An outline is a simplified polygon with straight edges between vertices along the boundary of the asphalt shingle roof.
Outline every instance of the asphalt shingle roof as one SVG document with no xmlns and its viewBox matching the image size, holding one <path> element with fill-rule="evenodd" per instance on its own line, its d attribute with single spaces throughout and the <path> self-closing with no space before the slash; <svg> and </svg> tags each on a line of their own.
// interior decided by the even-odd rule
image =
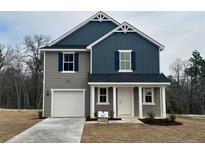
<svg viewBox="0 0 205 154">
<path fill-rule="evenodd" d="M 163 73 L 159 74 L 145 74 L 121 73 L 97 73 L 95 74 L 88 74 L 88 82 L 170 82 L 166 76 Z"/>
<path fill-rule="evenodd" d="M 87 45 L 55 45 L 51 46 L 47 46 L 40 48 L 43 49 L 86 49 Z"/>
</svg>

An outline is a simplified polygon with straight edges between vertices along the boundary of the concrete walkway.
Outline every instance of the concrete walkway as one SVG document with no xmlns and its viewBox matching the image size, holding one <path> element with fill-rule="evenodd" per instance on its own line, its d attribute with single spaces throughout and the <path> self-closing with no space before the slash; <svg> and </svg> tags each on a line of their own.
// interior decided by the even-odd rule
<svg viewBox="0 0 205 154">
<path fill-rule="evenodd" d="M 78 143 L 80 142 L 85 120 L 84 118 L 47 118 L 28 129 L 18 135 L 7 141 L 9 143 Z"/>
</svg>

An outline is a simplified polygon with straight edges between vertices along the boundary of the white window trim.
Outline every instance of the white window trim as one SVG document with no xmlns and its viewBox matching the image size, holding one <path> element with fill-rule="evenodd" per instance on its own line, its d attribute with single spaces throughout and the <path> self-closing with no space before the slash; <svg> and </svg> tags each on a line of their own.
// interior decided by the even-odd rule
<svg viewBox="0 0 205 154">
<path fill-rule="evenodd" d="M 109 95 L 109 93 L 108 95 L 109 91 L 108 87 L 99 87 L 97 88 L 98 90 L 98 98 L 97 105 L 110 105 L 109 100 L 108 102 L 109 98 L 108 99 Z M 100 102 L 100 88 L 105 88 L 106 90 L 106 102 Z"/>
<path fill-rule="evenodd" d="M 119 69 L 118 72 L 133 72 L 132 67 L 132 59 L 131 54 L 132 50 L 118 50 L 119 54 Z M 119 53 L 122 53 L 123 52 L 130 53 L 130 69 L 121 69 L 121 54 Z"/>
<path fill-rule="evenodd" d="M 76 73 L 75 68 L 75 52 L 63 52 L 63 71 L 60 72 L 62 73 Z M 73 54 L 73 70 L 71 71 L 64 71 L 64 55 L 66 54 Z"/>
<path fill-rule="evenodd" d="M 154 98 L 154 87 L 145 87 L 143 88 L 143 100 L 142 105 L 155 105 Z M 145 102 L 146 98 L 145 100 L 145 90 L 144 89 L 148 89 L 147 88 L 151 89 L 152 95 L 152 102 Z"/>
</svg>

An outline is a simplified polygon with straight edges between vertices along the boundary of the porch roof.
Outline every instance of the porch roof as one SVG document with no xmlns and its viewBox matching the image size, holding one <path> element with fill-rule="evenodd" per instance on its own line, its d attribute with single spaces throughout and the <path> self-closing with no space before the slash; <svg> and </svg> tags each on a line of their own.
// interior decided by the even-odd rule
<svg viewBox="0 0 205 154">
<path fill-rule="evenodd" d="M 160 74 L 145 74 L 127 73 L 96 73 L 92 74 L 89 74 L 88 77 L 88 81 L 89 83 L 96 82 L 104 82 L 102 83 L 109 82 L 117 82 L 124 83 L 122 82 L 131 83 L 137 83 L 135 82 L 144 83 L 170 83 L 169 79 L 162 73 Z"/>
<path fill-rule="evenodd" d="M 87 45 L 55 45 L 51 46 L 46 46 L 39 49 L 86 49 Z"/>
</svg>

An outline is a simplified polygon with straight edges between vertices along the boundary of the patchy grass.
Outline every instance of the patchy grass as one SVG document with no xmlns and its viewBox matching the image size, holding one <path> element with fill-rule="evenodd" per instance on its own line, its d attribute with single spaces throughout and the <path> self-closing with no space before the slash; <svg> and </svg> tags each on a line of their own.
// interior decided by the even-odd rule
<svg viewBox="0 0 205 154">
<path fill-rule="evenodd" d="M 6 142 L 6 141 L 20 133 L 26 129 L 32 126 L 38 122 L 42 120 L 40 119 L 38 119 L 38 114 L 39 110 L 16 110 L 4 109 L 0 109 L 0 142 Z"/>
<path fill-rule="evenodd" d="M 200 142 L 204 143 L 205 141 L 205 118 L 193 118 L 185 117 L 187 118 L 179 117 L 176 121 L 183 123 L 183 125 L 171 126 L 162 126 L 142 124 L 110 124 L 109 126 L 105 125 L 101 125 L 97 126 L 96 124 L 85 124 L 82 137 L 80 142 L 87 143 L 141 143 L 151 143 L 149 142 L 161 143 L 186 142 L 184 143 L 191 142 Z"/>
</svg>

